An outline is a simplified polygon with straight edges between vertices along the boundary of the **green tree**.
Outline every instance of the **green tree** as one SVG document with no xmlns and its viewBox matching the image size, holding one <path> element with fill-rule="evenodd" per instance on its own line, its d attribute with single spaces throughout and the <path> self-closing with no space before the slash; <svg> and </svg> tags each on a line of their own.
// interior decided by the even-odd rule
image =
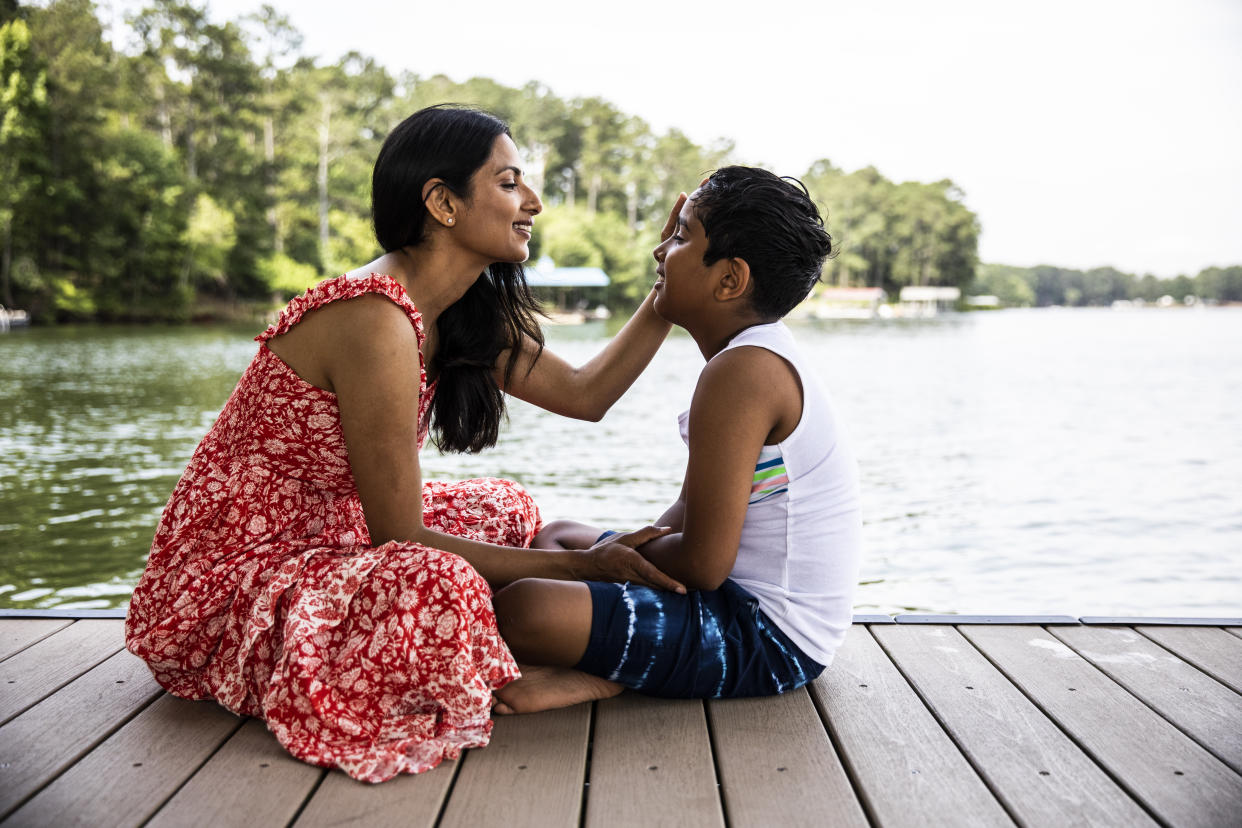
<svg viewBox="0 0 1242 828">
<path fill-rule="evenodd" d="M 271 5 L 265 4 L 256 12 L 243 20 L 249 26 L 245 34 L 261 58 L 258 68 L 262 90 L 255 107 L 262 124 L 263 138 L 263 164 L 262 175 L 267 205 L 265 217 L 271 231 L 271 247 L 277 253 L 283 253 L 284 239 L 279 222 L 279 213 L 276 206 L 277 192 L 276 186 L 277 178 L 276 152 L 277 138 L 277 115 L 300 105 L 300 99 L 292 93 L 289 70 L 296 64 L 296 53 L 302 43 L 302 36 L 292 25 L 287 16 L 281 15 Z"/>
<path fill-rule="evenodd" d="M 536 222 L 538 238 L 537 255 L 550 257 L 558 267 L 600 267 L 609 277 L 608 304 L 615 307 L 633 306 L 646 295 L 654 281 L 655 262 L 651 255 L 657 241 L 654 232 L 636 238 L 621 215 L 614 213 L 598 212 L 592 215 L 581 206 L 550 206 Z"/>
<path fill-rule="evenodd" d="M 1201 298 L 1222 302 L 1242 302 L 1242 264 L 1229 267 L 1212 267 L 1202 270 L 1195 278 L 1195 292 Z"/>
<path fill-rule="evenodd" d="M 180 277 L 187 267 L 185 181 L 178 158 L 164 148 L 158 135 L 131 129 L 117 128 L 106 134 L 106 154 L 97 160 L 96 181 L 101 199 L 118 207 L 97 219 L 90 239 L 97 254 L 94 267 L 99 284 L 96 290 L 99 313 L 107 318 L 180 320 L 189 316 L 195 294 Z"/>
<path fill-rule="evenodd" d="M 11 286 L 11 275 L 13 256 L 13 226 L 16 209 L 39 182 L 33 157 L 40 151 L 38 140 L 47 104 L 45 71 L 31 48 L 31 33 L 28 25 L 22 20 L 11 20 L 0 26 L 0 245 L 0 300 L 9 307 L 14 304 Z"/>
<path fill-rule="evenodd" d="M 980 264 L 975 281 L 970 287 L 975 294 L 995 295 L 1005 307 L 1026 307 L 1035 304 L 1035 293 L 1024 277 L 1025 269 L 1009 266 L 993 264 Z"/>
</svg>

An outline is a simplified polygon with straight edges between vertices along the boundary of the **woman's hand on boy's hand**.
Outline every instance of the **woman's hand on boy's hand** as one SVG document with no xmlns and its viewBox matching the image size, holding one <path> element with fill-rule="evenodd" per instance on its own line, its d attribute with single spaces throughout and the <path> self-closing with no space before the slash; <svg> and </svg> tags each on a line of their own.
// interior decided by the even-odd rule
<svg viewBox="0 0 1242 828">
<path fill-rule="evenodd" d="M 681 211 L 685 204 L 688 198 L 687 193 L 681 192 L 678 197 L 661 232 L 660 237 L 661 242 L 666 241 L 675 231 Z M 700 187 L 709 180 L 705 177 L 700 183 Z"/>
<path fill-rule="evenodd" d="M 664 573 L 634 549 L 673 530 L 667 527 L 648 526 L 634 531 L 611 535 L 581 553 L 586 561 L 586 572 L 579 577 L 584 580 L 598 580 L 622 583 L 631 582 L 684 594 L 686 590 L 682 584 Z"/>
<path fill-rule="evenodd" d="M 665 241 L 672 236 L 676 229 L 680 213 L 688 197 L 685 192 L 679 194 L 664 226 L 660 234 L 661 243 Z"/>
</svg>

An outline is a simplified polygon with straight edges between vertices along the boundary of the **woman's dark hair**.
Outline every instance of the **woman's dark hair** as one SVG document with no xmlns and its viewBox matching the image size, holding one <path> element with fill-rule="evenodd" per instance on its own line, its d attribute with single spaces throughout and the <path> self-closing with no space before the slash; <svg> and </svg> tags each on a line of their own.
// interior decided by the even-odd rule
<svg viewBox="0 0 1242 828">
<path fill-rule="evenodd" d="M 808 295 L 814 284 L 821 278 L 823 262 L 832 252 L 832 242 L 817 208 L 803 184 L 795 178 L 778 176 L 763 169 L 731 165 L 718 170 L 694 193 L 693 212 L 703 226 L 708 244 L 703 263 L 709 265 L 726 258 L 741 258 L 749 264 L 752 281 L 751 305 L 760 316 L 770 319 L 783 317 Z"/>
<path fill-rule="evenodd" d="M 458 301 L 442 312 L 436 323 L 439 341 L 432 367 L 439 377 L 430 416 L 433 439 L 440 450 L 476 452 L 495 444 L 505 409 L 504 394 L 494 381 L 493 368 L 501 351 L 511 349 L 504 372 L 507 384 L 520 356 L 523 337 L 530 337 L 542 352 L 544 339 L 536 318 L 540 306 L 529 291 L 520 263 L 498 262 L 489 266 Z M 425 240 L 428 211 L 421 195 L 424 186 L 429 179 L 441 178 L 450 191 L 468 201 L 471 197 L 470 178 L 490 157 L 496 137 L 510 134 L 507 123 L 486 112 L 456 105 L 439 105 L 420 110 L 404 120 L 387 136 L 375 164 L 372 181 L 372 215 L 377 240 L 386 253 L 418 245 Z"/>
</svg>

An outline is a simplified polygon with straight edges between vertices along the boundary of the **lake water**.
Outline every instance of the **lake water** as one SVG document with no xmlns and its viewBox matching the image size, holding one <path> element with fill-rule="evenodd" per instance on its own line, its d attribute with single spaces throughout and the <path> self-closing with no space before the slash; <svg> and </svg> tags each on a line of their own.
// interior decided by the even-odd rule
<svg viewBox="0 0 1242 828">
<path fill-rule="evenodd" d="M 1002 311 L 915 321 L 794 323 L 795 336 L 820 370 L 853 437 L 862 470 L 866 549 L 856 603 L 859 612 L 1016 612 L 1106 615 L 1242 615 L 1242 310 L 1221 309 Z M 0 608 L 121 607 L 138 576 L 161 509 L 186 462 L 255 351 L 254 330 L 231 327 L 160 328 L 76 327 L 18 330 L 0 336 Z M 576 423 L 515 402 L 500 445 L 479 456 L 440 456 L 430 447 L 422 455 L 425 477 L 506 476 L 526 484 L 548 517 L 573 517 L 620 528 L 650 522 L 676 496 L 686 453 L 676 431 L 676 414 L 687 405 L 702 359 L 689 337 L 673 335 L 645 375 L 600 424 Z M 549 327 L 549 346 L 574 362 L 590 357 L 616 327 Z"/>
</svg>

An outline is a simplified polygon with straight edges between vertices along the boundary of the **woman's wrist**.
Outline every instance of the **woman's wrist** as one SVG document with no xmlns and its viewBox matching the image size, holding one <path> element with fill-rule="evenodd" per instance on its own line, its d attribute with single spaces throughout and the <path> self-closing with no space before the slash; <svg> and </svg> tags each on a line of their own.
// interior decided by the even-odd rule
<svg viewBox="0 0 1242 828">
<path fill-rule="evenodd" d="M 563 550 L 558 553 L 561 559 L 560 563 L 564 572 L 563 580 L 591 580 L 593 556 L 590 549 L 577 549 L 573 550 Z"/>
</svg>

